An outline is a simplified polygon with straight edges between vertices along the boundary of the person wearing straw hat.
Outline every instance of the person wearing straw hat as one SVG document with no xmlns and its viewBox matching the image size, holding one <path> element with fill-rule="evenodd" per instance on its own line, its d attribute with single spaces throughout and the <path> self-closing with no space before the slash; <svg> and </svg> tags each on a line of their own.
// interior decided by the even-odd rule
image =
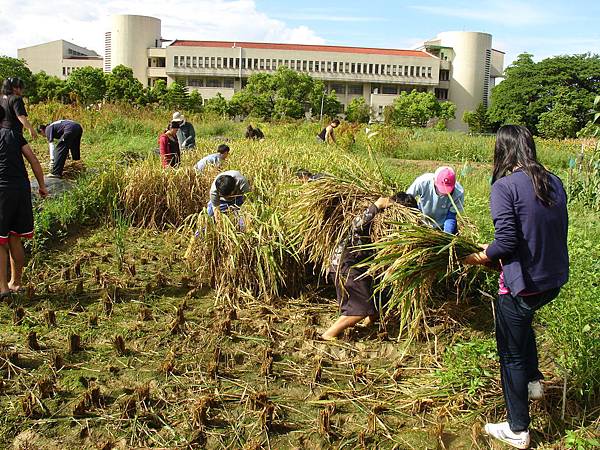
<svg viewBox="0 0 600 450">
<path fill-rule="evenodd" d="M 192 124 L 185 120 L 184 115 L 179 112 L 175 112 L 172 116 L 172 122 L 179 122 L 179 128 L 177 132 L 177 137 L 179 144 L 180 150 L 185 150 L 192 149 L 196 147 L 195 137 L 196 135 L 195 130 Z"/>
<path fill-rule="evenodd" d="M 354 326 L 364 321 L 363 325 L 370 325 L 378 315 L 373 294 L 373 279 L 365 274 L 368 269 L 356 267 L 355 266 L 370 256 L 371 252 L 359 247 L 371 243 L 370 234 L 373 221 L 378 214 L 394 203 L 413 208 L 417 207 L 414 197 L 404 192 L 400 192 L 391 197 L 382 197 L 372 204 L 360 215 L 353 219 L 349 236 L 338 245 L 333 255 L 329 272 L 334 282 L 341 315 L 320 337 L 324 340 L 329 341 L 337 339 L 338 335 L 346 329 Z"/>
<path fill-rule="evenodd" d="M 462 212 L 464 207 L 464 189 L 456 180 L 456 173 L 451 167 L 443 166 L 436 169 L 435 173 L 426 173 L 416 178 L 406 192 L 417 198 L 418 206 L 422 213 L 432 221 L 433 225 L 450 234 L 456 234 L 458 230 L 457 221 L 457 213 Z"/>
<path fill-rule="evenodd" d="M 159 151 L 163 168 L 172 167 L 178 167 L 180 162 L 180 150 L 177 138 L 177 132 L 180 125 L 180 121 L 172 121 L 165 132 L 160 136 L 158 141 L 159 145 Z"/>
<path fill-rule="evenodd" d="M 495 230 L 493 243 L 482 246 L 482 251 L 469 255 L 462 261 L 466 264 L 481 265 L 500 262 L 501 269 L 498 295 L 494 301 L 496 341 L 500 362 L 501 381 L 507 412 L 507 422 L 485 424 L 485 432 L 494 438 L 520 449 L 528 449 L 530 442 L 529 427 L 530 423 L 529 400 L 543 398 L 542 375 L 538 367 L 538 352 L 532 323 L 536 311 L 556 298 L 569 277 L 568 230 L 567 196 L 561 180 L 545 168 L 537 159 L 534 139 L 526 127 L 506 124 L 498 130 L 494 152 L 494 162 L 490 200 L 490 210 Z"/>
</svg>

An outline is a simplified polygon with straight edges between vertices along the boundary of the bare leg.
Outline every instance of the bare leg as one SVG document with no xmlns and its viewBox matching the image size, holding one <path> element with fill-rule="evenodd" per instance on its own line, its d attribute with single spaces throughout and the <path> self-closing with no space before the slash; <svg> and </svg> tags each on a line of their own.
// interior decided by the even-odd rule
<svg viewBox="0 0 600 450">
<path fill-rule="evenodd" d="M 9 244 L 11 267 L 11 279 L 8 285 L 11 291 L 16 291 L 22 286 L 22 275 L 25 262 L 25 255 L 23 246 L 20 237 L 10 236 L 9 239 Z"/>
<path fill-rule="evenodd" d="M 9 256 L 8 255 L 8 245 L 0 245 L 0 293 L 5 293 L 10 292 L 7 279 L 8 263 Z"/>
<path fill-rule="evenodd" d="M 347 328 L 352 327 L 364 319 L 365 319 L 365 316 L 340 316 L 334 324 L 327 330 L 323 333 L 321 337 L 325 340 L 330 340 L 336 337 Z"/>
</svg>

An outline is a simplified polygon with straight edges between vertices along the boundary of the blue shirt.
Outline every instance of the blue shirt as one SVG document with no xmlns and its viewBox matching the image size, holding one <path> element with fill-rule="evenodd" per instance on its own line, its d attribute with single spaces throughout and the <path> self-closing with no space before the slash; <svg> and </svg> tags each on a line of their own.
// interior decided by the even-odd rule
<svg viewBox="0 0 600 450">
<path fill-rule="evenodd" d="M 456 212 L 463 212 L 464 198 L 464 188 L 457 182 L 451 196 L 456 208 L 453 205 L 449 195 L 438 195 L 435 188 L 434 173 L 427 173 L 418 177 L 405 192 L 417 198 L 419 208 L 423 214 L 427 216 L 441 229 L 448 232 L 455 232 L 456 224 Z M 454 227 L 446 223 L 447 220 L 454 221 Z"/>
<path fill-rule="evenodd" d="M 195 168 L 198 172 L 203 172 L 207 165 L 211 165 L 218 168 L 221 164 L 223 159 L 221 153 L 216 153 L 207 156 L 198 161 Z"/>
<path fill-rule="evenodd" d="M 514 296 L 523 292 L 530 293 L 539 293 L 560 287 L 567 282 L 569 274 L 569 260 L 567 244 L 568 219 L 566 194 L 560 179 L 550 173 L 550 183 L 554 192 L 553 198 L 556 204 L 550 207 L 544 206 L 536 197 L 532 181 L 526 173 L 519 170 L 498 180 L 492 185 L 490 201 L 490 206 L 495 232 L 495 238 L 486 251 L 487 256 L 494 261 L 501 260 L 505 285 Z"/>
</svg>

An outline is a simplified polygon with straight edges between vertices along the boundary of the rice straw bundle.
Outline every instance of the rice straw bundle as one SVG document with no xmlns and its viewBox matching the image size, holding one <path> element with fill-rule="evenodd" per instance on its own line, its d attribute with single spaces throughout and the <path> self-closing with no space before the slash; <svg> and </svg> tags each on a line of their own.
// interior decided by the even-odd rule
<svg viewBox="0 0 600 450">
<path fill-rule="evenodd" d="M 353 177 L 344 178 L 334 177 L 324 177 L 324 178 L 306 183 L 302 187 L 296 203 L 290 211 L 290 222 L 295 223 L 293 233 L 296 238 L 295 244 L 299 251 L 306 255 L 307 261 L 322 267 L 322 272 L 326 271 L 334 251 L 339 242 L 349 234 L 352 219 L 363 212 L 367 207 L 381 196 L 382 191 L 387 190 L 378 183 L 368 179 L 364 181 Z"/>
<path fill-rule="evenodd" d="M 245 293 L 257 298 L 274 298 L 286 295 L 295 295 L 303 284 L 301 282 L 304 272 L 301 262 L 292 249 L 278 210 L 270 207 L 265 203 L 255 203 L 247 201 L 238 212 L 221 214 L 215 222 L 205 211 L 189 218 L 185 227 L 186 232 L 194 235 L 189 244 L 186 255 L 190 268 L 200 273 L 206 273 L 212 286 L 221 294 Z"/>
<path fill-rule="evenodd" d="M 434 298 L 436 292 L 442 292 L 441 298 L 447 299 L 446 291 L 451 288 L 455 295 L 459 285 L 465 281 L 472 283 L 480 272 L 479 267 L 461 265 L 460 260 L 470 254 L 482 250 L 479 246 L 467 237 L 445 233 L 441 230 L 417 223 L 395 223 L 388 224 L 393 227 L 387 234 L 380 237 L 378 241 L 364 247 L 374 251 L 374 257 L 359 266 L 368 267 L 367 274 L 374 277 L 377 292 L 390 291 L 389 309 L 397 309 L 400 315 L 400 331 L 407 331 L 414 334 L 418 325 L 426 316 L 427 306 Z"/>
<path fill-rule="evenodd" d="M 157 165 L 148 162 L 128 168 L 125 173 L 125 185 L 121 194 L 121 202 L 125 212 L 131 219 L 133 225 L 160 228 L 164 228 L 168 226 L 180 226 L 186 217 L 200 211 L 205 207 L 209 197 L 210 186 L 216 174 L 216 170 L 211 170 L 198 174 L 194 168 L 164 169 Z"/>
</svg>

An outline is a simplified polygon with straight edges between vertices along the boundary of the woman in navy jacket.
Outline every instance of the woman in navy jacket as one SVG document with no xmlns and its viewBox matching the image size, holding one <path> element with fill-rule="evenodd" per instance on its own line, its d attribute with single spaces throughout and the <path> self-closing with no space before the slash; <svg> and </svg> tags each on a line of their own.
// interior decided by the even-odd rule
<svg viewBox="0 0 600 450">
<path fill-rule="evenodd" d="M 568 220 L 565 191 L 559 178 L 545 169 L 537 160 L 535 145 L 532 135 L 524 126 L 506 125 L 498 130 L 495 148 L 490 207 L 495 230 L 495 240 L 481 252 L 470 255 L 463 262 L 470 264 L 500 263 L 499 295 L 495 302 L 497 347 L 500 359 L 502 385 L 507 411 L 507 422 L 486 425 L 485 430 L 488 434 L 517 448 L 528 448 L 530 441 L 528 428 L 530 423 L 528 399 L 540 398 L 543 394 L 535 338 L 532 323 L 535 311 L 557 297 L 561 287 L 568 281 L 569 261 L 567 246 Z"/>
</svg>

